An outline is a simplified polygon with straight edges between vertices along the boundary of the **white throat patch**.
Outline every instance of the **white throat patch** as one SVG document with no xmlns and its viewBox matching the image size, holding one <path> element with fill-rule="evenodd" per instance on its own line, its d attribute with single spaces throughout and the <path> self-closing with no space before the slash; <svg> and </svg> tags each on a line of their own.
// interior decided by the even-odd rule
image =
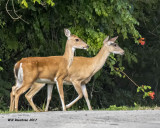
<svg viewBox="0 0 160 128">
<path fill-rule="evenodd" d="M 75 52 L 75 48 L 73 46 L 72 48 L 72 52 L 74 53 Z"/>
<path fill-rule="evenodd" d="M 116 51 L 111 52 L 114 54 L 120 54 L 120 52 Z"/>
</svg>

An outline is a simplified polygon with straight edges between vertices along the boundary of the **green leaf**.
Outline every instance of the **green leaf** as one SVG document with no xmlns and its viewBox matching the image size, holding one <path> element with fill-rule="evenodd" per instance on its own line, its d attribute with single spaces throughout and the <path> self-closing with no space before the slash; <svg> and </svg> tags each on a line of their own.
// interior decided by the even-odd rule
<svg viewBox="0 0 160 128">
<path fill-rule="evenodd" d="M 52 7 L 56 4 L 51 0 L 47 0 L 47 4 L 52 6 Z"/>
<path fill-rule="evenodd" d="M 41 0 L 33 0 L 34 4 L 36 1 L 39 5 L 41 2 Z"/>
<path fill-rule="evenodd" d="M 28 2 L 27 4 L 26 0 L 22 0 L 21 4 L 25 6 L 27 9 L 28 7 Z"/>
<path fill-rule="evenodd" d="M 101 74 L 101 70 L 99 70 L 94 76 L 94 80 L 96 80 Z"/>
<path fill-rule="evenodd" d="M 144 86 L 144 90 L 148 89 L 147 88 L 147 86 Z"/>
<path fill-rule="evenodd" d="M 4 70 L 2 69 L 4 68 L 0 67 L 0 71 Z"/>
<path fill-rule="evenodd" d="M 14 50 L 12 49 L 17 50 L 18 46 L 18 42 L 16 40 L 12 39 L 8 39 L 7 41 L 6 39 L 7 47 L 12 50 Z"/>
<path fill-rule="evenodd" d="M 137 92 L 140 92 L 141 87 L 138 87 L 137 90 Z"/>
</svg>

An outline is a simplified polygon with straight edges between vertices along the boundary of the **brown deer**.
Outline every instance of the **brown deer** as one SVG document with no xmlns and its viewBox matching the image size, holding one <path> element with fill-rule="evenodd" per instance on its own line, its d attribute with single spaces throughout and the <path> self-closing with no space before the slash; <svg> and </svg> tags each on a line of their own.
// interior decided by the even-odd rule
<svg viewBox="0 0 160 128">
<path fill-rule="evenodd" d="M 71 65 L 73 60 L 74 54 L 75 49 L 87 49 L 88 47 L 88 45 L 75 35 L 71 35 L 71 33 L 68 29 L 64 29 L 65 35 L 66 35 L 68 39 L 66 43 L 65 51 L 63 56 L 59 56 L 39 57 L 33 57 L 23 58 L 15 64 L 14 69 L 14 73 L 16 81 L 16 85 L 12 87 L 12 91 L 10 94 L 11 99 L 10 104 L 10 111 L 18 111 L 18 103 L 20 95 L 27 91 L 30 87 L 31 89 L 33 85 L 33 83 L 49 83 L 47 84 L 55 83 L 57 84 L 57 88 L 58 88 L 64 112 L 66 109 L 66 107 L 64 101 L 63 86 L 63 82 L 64 78 L 68 75 L 68 70 Z"/>
<path fill-rule="evenodd" d="M 78 94 L 78 97 L 65 107 L 68 108 L 70 107 L 80 99 L 81 99 L 84 94 L 84 96 L 89 110 L 92 110 L 89 99 L 88 100 L 88 95 L 86 87 L 86 85 L 90 80 L 93 75 L 102 68 L 111 52 L 112 53 L 123 55 L 124 54 L 124 50 L 119 47 L 115 42 L 118 37 L 111 38 L 109 41 L 109 37 L 108 37 L 103 41 L 103 45 L 101 49 L 98 54 L 94 57 L 74 57 L 73 63 L 72 64 L 68 71 L 68 76 L 65 78 L 64 83 L 64 84 L 69 85 L 73 85 L 75 88 Z M 35 83 L 33 85 L 26 95 L 25 95 L 28 101 L 32 107 L 34 111 L 38 111 L 37 107 L 34 104 L 32 99 L 35 94 L 38 93 L 41 88 L 45 86 L 45 84 L 41 84 Z M 49 104 L 51 99 L 53 86 L 53 83 L 49 83 L 51 84 L 48 84 L 48 88 L 47 92 L 48 92 L 47 104 L 45 110 L 46 111 L 48 111 Z"/>
</svg>

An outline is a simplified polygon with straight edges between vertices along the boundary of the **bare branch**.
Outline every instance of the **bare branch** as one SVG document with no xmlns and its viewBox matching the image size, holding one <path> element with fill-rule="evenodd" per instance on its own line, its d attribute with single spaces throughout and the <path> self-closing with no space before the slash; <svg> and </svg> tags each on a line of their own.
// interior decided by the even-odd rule
<svg viewBox="0 0 160 128">
<path fill-rule="evenodd" d="M 157 37 L 159 37 L 159 36 L 150 31 L 147 32 Z"/>
<path fill-rule="evenodd" d="M 15 18 L 11 15 L 9 11 L 11 10 L 8 10 L 8 6 L 9 0 L 8 0 L 6 4 L 6 10 L 10 17 L 14 20 L 18 20 L 20 18 L 16 17 L 18 18 Z"/>
<path fill-rule="evenodd" d="M 12 0 L 12 4 L 13 10 L 8 10 L 8 4 L 10 0 L 8 0 L 6 4 L 6 7 L 5 7 L 8 14 L 13 20 L 18 20 L 19 19 L 26 23 L 27 24 L 28 24 L 30 23 L 26 21 L 21 17 L 23 16 L 19 16 L 16 12 L 17 12 L 15 9 L 13 0 Z M 13 17 L 10 12 L 11 11 L 13 11 L 16 16 L 17 17 Z"/>
<path fill-rule="evenodd" d="M 28 22 L 23 19 L 22 20 L 22 16 L 20 16 L 17 14 L 15 9 L 13 0 L 12 1 L 13 10 L 16 16 L 24 22 L 28 24 L 30 24 Z"/>
<path fill-rule="evenodd" d="M 16 14 L 18 13 L 16 13 L 13 0 L 12 1 L 12 3 L 13 11 L 17 17 L 18 18 L 20 19 L 22 17 Z"/>
<path fill-rule="evenodd" d="M 159 26 L 160 24 L 156 26 L 152 31 L 152 32 L 156 30 Z"/>
</svg>

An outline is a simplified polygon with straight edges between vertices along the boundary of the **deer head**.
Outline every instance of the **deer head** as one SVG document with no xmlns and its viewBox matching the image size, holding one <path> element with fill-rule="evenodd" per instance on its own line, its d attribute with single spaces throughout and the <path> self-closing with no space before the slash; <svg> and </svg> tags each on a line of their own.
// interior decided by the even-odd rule
<svg viewBox="0 0 160 128">
<path fill-rule="evenodd" d="M 104 46 L 108 49 L 110 53 L 118 54 L 123 55 L 124 54 L 124 50 L 122 48 L 121 49 L 117 43 L 115 43 L 115 42 L 118 37 L 118 36 L 110 39 L 109 41 L 109 35 L 103 42 Z"/>
<path fill-rule="evenodd" d="M 67 43 L 74 49 L 88 49 L 89 47 L 87 44 L 78 37 L 74 35 L 72 35 L 69 29 L 64 29 L 64 32 L 66 36 L 67 37 L 69 42 Z"/>
</svg>

